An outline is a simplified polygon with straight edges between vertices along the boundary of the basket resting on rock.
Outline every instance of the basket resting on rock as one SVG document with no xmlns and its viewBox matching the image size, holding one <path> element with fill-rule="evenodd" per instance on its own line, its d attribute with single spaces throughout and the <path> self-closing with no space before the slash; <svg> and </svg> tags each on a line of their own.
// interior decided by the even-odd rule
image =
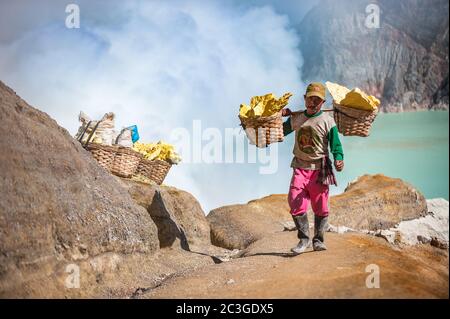
<svg viewBox="0 0 450 319">
<path fill-rule="evenodd" d="M 94 143 L 88 143 L 85 147 L 92 155 L 99 165 L 106 169 L 109 173 L 111 170 L 118 147 L 116 146 L 112 146 Z"/>
<path fill-rule="evenodd" d="M 283 127 L 283 122 L 282 118 L 281 111 L 267 117 L 251 118 L 244 118 L 240 116 L 241 125 L 245 131 L 251 145 L 252 144 L 262 148 L 266 147 L 272 143 L 281 142 L 284 140 Z"/>
<path fill-rule="evenodd" d="M 115 175 L 126 178 L 131 177 L 135 173 L 140 162 L 143 156 L 139 153 L 130 148 L 126 147 L 119 146 L 115 155 L 115 157 L 111 168 L 111 172 Z"/>
<path fill-rule="evenodd" d="M 118 176 L 128 178 L 141 175 L 149 179 L 159 185 L 161 185 L 168 173 L 172 165 L 169 162 L 161 160 L 147 160 L 139 153 L 130 148 L 115 145 L 111 146 L 93 143 L 88 143 L 85 147 L 92 155 L 101 166 L 111 173 Z"/>
<path fill-rule="evenodd" d="M 160 160 L 149 160 L 142 158 L 137 168 L 135 175 L 141 175 L 148 178 L 156 183 L 156 184 L 161 185 L 168 173 L 172 165 L 166 161 Z"/>
<path fill-rule="evenodd" d="M 105 168 L 109 172 L 118 176 L 128 178 L 141 175 L 153 181 L 159 185 L 163 182 L 171 167 L 171 164 L 162 160 L 146 160 L 143 155 L 129 147 L 125 147 L 118 145 L 108 145 L 92 143 L 90 141 L 99 124 L 102 121 L 98 121 L 95 125 L 87 139 L 83 144 L 82 139 L 91 123 L 90 121 L 87 125 L 78 140 L 86 150 L 88 150 L 101 167 Z"/>
</svg>

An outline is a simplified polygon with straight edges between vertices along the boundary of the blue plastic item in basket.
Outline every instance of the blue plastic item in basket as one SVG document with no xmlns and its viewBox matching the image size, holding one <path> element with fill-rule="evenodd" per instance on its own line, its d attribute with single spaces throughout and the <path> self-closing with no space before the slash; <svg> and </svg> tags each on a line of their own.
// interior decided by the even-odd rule
<svg viewBox="0 0 450 319">
<path fill-rule="evenodd" d="M 131 132 L 132 142 L 134 143 L 139 140 L 140 137 L 139 136 L 137 125 L 134 125 L 127 128 L 131 130 Z"/>
</svg>

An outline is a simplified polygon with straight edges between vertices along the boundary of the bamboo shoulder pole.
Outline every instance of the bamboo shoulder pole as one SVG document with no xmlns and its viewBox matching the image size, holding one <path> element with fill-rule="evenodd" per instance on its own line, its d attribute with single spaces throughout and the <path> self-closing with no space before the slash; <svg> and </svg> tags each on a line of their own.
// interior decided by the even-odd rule
<svg viewBox="0 0 450 319">
<path fill-rule="evenodd" d="M 332 112 L 335 110 L 333 109 L 322 109 L 322 111 L 327 112 Z M 295 111 L 291 113 L 293 114 L 297 114 L 305 112 L 305 110 L 301 110 L 303 111 Z"/>
</svg>

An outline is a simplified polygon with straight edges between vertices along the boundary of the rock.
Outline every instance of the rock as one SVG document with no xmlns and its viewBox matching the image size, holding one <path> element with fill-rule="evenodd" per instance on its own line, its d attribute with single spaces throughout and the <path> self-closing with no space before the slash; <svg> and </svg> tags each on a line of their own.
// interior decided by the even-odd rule
<svg viewBox="0 0 450 319">
<path fill-rule="evenodd" d="M 449 211 L 449 202 L 446 200 L 442 198 L 437 198 L 435 199 L 428 199 L 427 202 L 427 208 L 429 213 L 431 213 L 438 218 L 443 220 L 448 219 Z"/>
<path fill-rule="evenodd" d="M 393 230 L 388 230 L 382 229 L 384 230 L 379 230 L 374 233 L 375 236 L 380 237 L 392 244 L 398 243 L 399 239 L 398 240 L 399 236 L 398 232 L 397 232 Z"/>
<path fill-rule="evenodd" d="M 427 204 L 423 195 L 413 187 L 400 179 L 392 178 L 380 174 L 375 175 L 365 175 L 360 177 L 348 185 L 344 193 L 330 197 L 330 212 L 329 223 L 335 226 L 345 226 L 357 230 L 374 230 L 390 229 L 402 221 L 414 219 L 423 216 L 427 215 Z"/>
<path fill-rule="evenodd" d="M 211 240 L 214 245 L 230 249 L 243 249 L 253 242 L 261 238 L 266 234 L 279 231 L 283 231 L 285 222 L 290 219 L 289 208 L 286 195 L 272 195 L 256 200 L 252 200 L 246 204 L 225 206 L 212 210 L 207 216 L 211 229 Z"/>
<path fill-rule="evenodd" d="M 359 232 L 383 238 L 391 244 L 417 245 L 418 244 L 429 244 L 438 248 L 445 249 L 449 249 L 449 204 L 445 199 L 440 198 L 436 199 L 426 200 L 428 215 L 411 220 L 402 221 L 393 227 L 388 229 L 366 230 L 359 230 Z M 342 226 L 337 226 L 330 225 L 328 231 L 342 234 L 343 233 L 356 230 Z"/>
<path fill-rule="evenodd" d="M 431 246 L 433 246 L 442 249 L 449 249 L 449 245 L 448 241 L 442 241 L 441 239 L 434 237 L 432 237 L 430 242 Z"/>
<path fill-rule="evenodd" d="M 128 191 L 137 203 L 147 209 L 150 215 L 156 224 L 158 229 L 158 235 L 161 248 L 180 248 L 202 256 L 208 256 L 216 263 L 228 262 L 232 259 L 237 257 L 239 250 L 235 250 L 231 251 L 222 247 L 218 247 L 211 244 L 210 232 L 210 227 L 205 215 L 198 201 L 189 193 L 178 189 L 174 187 L 165 186 L 151 185 L 128 179 L 116 177 L 120 182 Z"/>
<path fill-rule="evenodd" d="M 186 250 L 196 249 L 195 248 L 211 246 L 210 231 L 210 227 L 205 215 L 198 201 L 189 193 L 173 187 L 166 186 L 150 185 L 130 180 L 117 177 L 138 204 L 146 208 L 158 228 L 158 236 L 161 248 L 168 247 L 180 247 Z"/>
<path fill-rule="evenodd" d="M 230 279 L 225 283 L 228 285 L 234 284 L 236 282 L 232 279 Z"/>
<path fill-rule="evenodd" d="M 349 232 L 355 232 L 355 230 L 347 227 L 345 226 L 336 226 L 329 224 L 328 230 L 326 231 L 331 232 L 342 234 Z"/>
<path fill-rule="evenodd" d="M 303 44 L 300 47 L 304 61 L 302 69 L 302 78 L 306 81 L 313 81 L 317 79 L 325 79 L 352 87 L 359 87 L 365 91 L 381 99 L 381 109 L 386 112 L 411 111 L 421 109 L 449 109 L 449 86 L 448 82 L 449 66 L 448 54 L 449 4 L 448 0 L 436 0 L 431 7 L 427 0 L 400 0 L 396 1 L 382 0 L 376 2 L 380 9 L 380 28 L 370 28 L 365 25 L 369 14 L 365 12 L 369 2 L 354 0 L 335 1 L 331 0 L 322 0 L 307 13 L 297 29 Z"/>
<path fill-rule="evenodd" d="M 283 227 L 283 231 L 294 231 L 296 230 L 296 226 L 294 222 L 292 221 L 287 221 L 285 222 L 281 222 L 281 224 Z"/>
<path fill-rule="evenodd" d="M 111 252 L 119 254 L 149 254 L 157 252 L 159 244 L 156 227 L 146 210 L 136 204 L 124 188 L 107 172 L 97 164 L 90 154 L 48 115 L 30 106 L 0 81 L 1 154 L 0 167 L 2 178 L 2 194 L 0 202 L 0 296 L 11 296 L 17 294 L 29 296 L 41 296 L 38 291 L 65 290 L 64 281 L 56 278 L 66 278 L 65 268 L 69 264 Z"/>
<path fill-rule="evenodd" d="M 435 199 L 427 200 L 429 214 L 423 217 L 408 221 L 401 221 L 398 226 L 392 229 L 400 234 L 401 238 L 400 242 L 409 245 L 415 245 L 421 243 L 430 244 L 439 248 L 448 249 L 449 243 L 449 203 L 443 198 Z"/>
</svg>

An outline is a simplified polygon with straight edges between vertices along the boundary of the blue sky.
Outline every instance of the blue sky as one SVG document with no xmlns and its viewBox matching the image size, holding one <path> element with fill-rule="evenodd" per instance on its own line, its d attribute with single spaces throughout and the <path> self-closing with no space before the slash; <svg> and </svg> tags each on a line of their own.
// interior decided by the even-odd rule
<svg viewBox="0 0 450 319">
<path fill-rule="evenodd" d="M 239 127 L 237 115 L 240 103 L 248 102 L 251 96 L 272 92 L 277 95 L 292 91 L 291 105 L 299 105 L 305 86 L 300 76 L 302 61 L 297 34 L 295 28 L 303 16 L 317 1 L 77 1 L 11 1 L 1 0 L 0 5 L 0 79 L 15 90 L 32 105 L 47 113 L 73 135 L 79 126 L 78 115 L 81 110 L 94 118 L 99 118 L 106 112 L 116 112 L 116 129 L 137 123 L 142 141 L 169 140 L 170 133 L 176 127 L 191 128 L 193 119 L 201 119 L 203 128 L 212 127 L 220 129 Z M 173 168 L 165 183 L 188 191 L 198 198 L 206 213 L 212 208 L 227 204 L 240 203 L 272 193 L 286 193 L 290 175 L 289 162 L 292 143 L 287 142 L 280 147 L 285 154 L 278 164 L 283 167 L 278 174 L 261 177 L 255 164 L 182 164 Z M 81 25 L 79 29 L 65 28 L 65 6 L 75 2 L 80 8 Z"/>
</svg>

